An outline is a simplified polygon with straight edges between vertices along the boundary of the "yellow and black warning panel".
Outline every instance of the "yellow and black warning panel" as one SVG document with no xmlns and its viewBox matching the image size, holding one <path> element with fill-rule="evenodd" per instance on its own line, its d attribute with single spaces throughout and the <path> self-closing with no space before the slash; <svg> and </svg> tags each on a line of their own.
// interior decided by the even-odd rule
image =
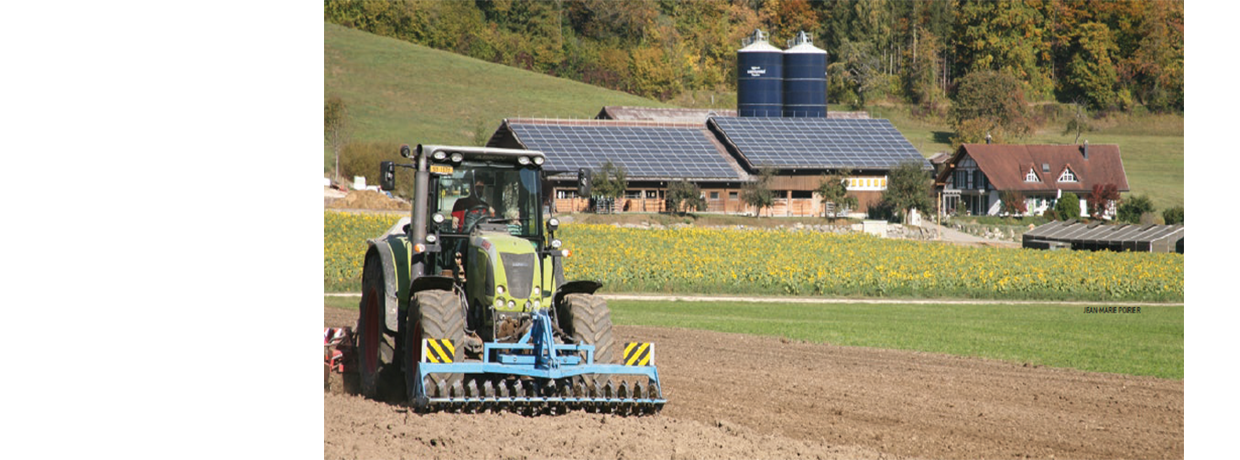
<svg viewBox="0 0 1240 460">
<path fill-rule="evenodd" d="M 423 339 L 423 346 L 422 361 L 432 363 L 452 363 L 455 355 L 455 349 L 451 340 L 447 339 Z"/>
<path fill-rule="evenodd" d="M 655 362 L 654 359 L 654 347 L 653 343 L 632 342 L 626 344 L 624 351 L 623 363 L 627 366 L 653 366 Z"/>
</svg>

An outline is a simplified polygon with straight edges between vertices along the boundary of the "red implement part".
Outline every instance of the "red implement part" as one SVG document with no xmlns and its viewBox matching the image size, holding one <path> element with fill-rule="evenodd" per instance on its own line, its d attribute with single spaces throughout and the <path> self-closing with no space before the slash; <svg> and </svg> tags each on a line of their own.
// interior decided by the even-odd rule
<svg viewBox="0 0 1240 460">
<path fill-rule="evenodd" d="M 335 373 L 347 373 L 356 372 L 354 340 L 351 328 L 347 327 L 339 328 L 325 328 L 324 335 L 325 364 Z"/>
</svg>

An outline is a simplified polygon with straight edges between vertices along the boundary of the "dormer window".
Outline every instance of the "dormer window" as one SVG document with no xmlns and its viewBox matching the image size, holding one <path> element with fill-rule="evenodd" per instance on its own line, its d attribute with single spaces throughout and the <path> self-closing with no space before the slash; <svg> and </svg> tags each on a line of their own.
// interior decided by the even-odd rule
<svg viewBox="0 0 1240 460">
<path fill-rule="evenodd" d="M 1058 179 L 1058 182 L 1077 182 L 1077 178 L 1073 172 L 1070 168 L 1065 168 Z"/>
<path fill-rule="evenodd" d="M 1036 173 L 1034 168 L 1031 167 L 1027 173 L 1025 177 L 1025 182 L 1040 182 L 1040 181 Z"/>
</svg>

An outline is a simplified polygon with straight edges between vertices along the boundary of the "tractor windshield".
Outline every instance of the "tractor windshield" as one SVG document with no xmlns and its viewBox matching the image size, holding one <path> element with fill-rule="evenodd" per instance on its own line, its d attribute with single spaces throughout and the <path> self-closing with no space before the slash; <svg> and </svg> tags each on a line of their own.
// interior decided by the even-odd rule
<svg viewBox="0 0 1240 460">
<path fill-rule="evenodd" d="M 479 223 L 494 223 L 506 225 L 509 232 L 516 236 L 537 237 L 541 214 L 539 210 L 539 177 L 537 169 L 493 164 L 477 164 L 467 161 L 454 168 L 450 174 L 438 175 L 437 198 L 430 207 L 431 213 L 442 213 L 448 219 L 438 228 L 442 233 L 468 234 Z"/>
</svg>

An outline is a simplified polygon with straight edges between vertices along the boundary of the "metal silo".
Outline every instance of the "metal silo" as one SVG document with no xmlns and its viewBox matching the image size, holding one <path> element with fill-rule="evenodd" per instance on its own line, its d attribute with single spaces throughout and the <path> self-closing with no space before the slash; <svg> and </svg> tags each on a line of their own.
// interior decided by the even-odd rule
<svg viewBox="0 0 1240 460">
<path fill-rule="evenodd" d="M 793 39 L 788 41 L 789 48 L 783 52 L 783 117 L 827 117 L 826 95 L 827 87 L 826 69 L 827 65 L 827 52 L 814 46 L 809 35 L 802 31 Z"/>
<path fill-rule="evenodd" d="M 780 117 L 783 109 L 783 86 L 782 81 L 783 51 L 769 44 L 766 34 L 756 29 L 754 34 L 743 41 L 743 48 L 737 52 L 738 84 L 737 90 L 738 116 L 745 117 Z"/>
</svg>

